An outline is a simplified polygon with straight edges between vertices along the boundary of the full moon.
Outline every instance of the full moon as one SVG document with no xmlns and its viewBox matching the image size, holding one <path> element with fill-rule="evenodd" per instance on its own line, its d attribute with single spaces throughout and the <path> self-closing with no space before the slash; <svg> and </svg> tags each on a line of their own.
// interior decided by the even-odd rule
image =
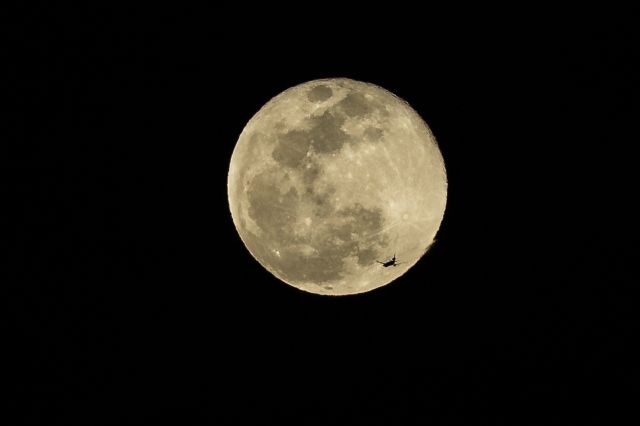
<svg viewBox="0 0 640 426">
<path fill-rule="evenodd" d="M 444 215 L 447 195 L 447 178 L 443 159 L 433 134 L 417 112 L 404 101 L 381 87 L 368 83 L 341 78 L 310 81 L 288 89 L 268 101 L 246 124 L 232 154 L 228 176 L 228 198 L 233 222 L 244 244 L 255 259 L 267 270 L 282 281 L 303 291 L 326 295 L 346 295 L 366 292 L 388 284 L 408 271 L 431 247 Z"/>
</svg>

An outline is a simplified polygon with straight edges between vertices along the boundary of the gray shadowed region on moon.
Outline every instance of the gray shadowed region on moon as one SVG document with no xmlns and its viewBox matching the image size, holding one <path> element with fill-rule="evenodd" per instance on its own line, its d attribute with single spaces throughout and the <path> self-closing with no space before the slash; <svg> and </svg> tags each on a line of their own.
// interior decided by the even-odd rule
<svg viewBox="0 0 640 426">
<path fill-rule="evenodd" d="M 265 268 L 282 281 L 307 292 L 329 295 L 342 295 L 366 292 L 387 284 L 402 275 L 420 259 L 432 244 L 443 217 L 446 204 L 447 182 L 444 162 L 434 137 L 426 124 L 408 104 L 388 91 L 372 84 L 340 78 L 311 81 L 288 89 L 267 102 L 245 126 L 233 151 L 228 176 L 228 193 L 230 209 L 235 226 L 247 249 Z M 395 254 L 400 264 L 386 267 L 377 262 L 387 260 Z"/>
</svg>

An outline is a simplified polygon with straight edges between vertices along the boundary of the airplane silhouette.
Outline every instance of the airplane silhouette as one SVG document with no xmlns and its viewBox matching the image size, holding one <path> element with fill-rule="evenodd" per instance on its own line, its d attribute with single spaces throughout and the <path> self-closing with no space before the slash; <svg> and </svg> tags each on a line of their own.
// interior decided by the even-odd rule
<svg viewBox="0 0 640 426">
<path fill-rule="evenodd" d="M 385 267 L 393 266 L 395 267 L 402 263 L 400 263 L 396 261 L 396 257 L 395 252 L 393 256 L 390 260 L 388 260 L 383 262 L 379 261 L 375 261 L 378 263 L 382 264 L 384 268 Z"/>
</svg>

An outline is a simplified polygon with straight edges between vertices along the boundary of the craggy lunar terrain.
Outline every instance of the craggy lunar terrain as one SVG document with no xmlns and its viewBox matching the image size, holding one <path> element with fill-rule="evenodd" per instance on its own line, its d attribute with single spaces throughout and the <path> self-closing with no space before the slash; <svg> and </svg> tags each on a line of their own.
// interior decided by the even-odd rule
<svg viewBox="0 0 640 426">
<path fill-rule="evenodd" d="M 269 101 L 248 123 L 242 132 L 232 155 L 228 177 L 228 197 L 233 220 L 245 246 L 265 268 L 281 280 L 304 291 L 328 295 L 342 295 L 366 292 L 389 283 L 403 274 L 423 256 L 433 242 L 443 217 L 446 203 L 447 183 L 443 159 L 433 136 L 425 123 L 409 105 L 391 93 L 375 85 L 346 79 L 327 79 L 312 81 L 290 88 Z M 376 262 L 389 260 L 396 253 L 398 265 L 386 267 Z"/>
</svg>

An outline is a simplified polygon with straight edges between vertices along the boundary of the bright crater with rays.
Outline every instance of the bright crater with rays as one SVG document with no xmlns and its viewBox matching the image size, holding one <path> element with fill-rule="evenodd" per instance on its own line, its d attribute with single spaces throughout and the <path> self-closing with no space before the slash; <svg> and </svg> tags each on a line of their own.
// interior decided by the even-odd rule
<svg viewBox="0 0 640 426">
<path fill-rule="evenodd" d="M 442 220 L 446 204 L 447 184 L 444 162 L 434 137 L 420 116 L 405 102 L 386 90 L 372 84 L 346 79 L 325 79 L 312 81 L 290 88 L 269 101 L 247 124 L 241 134 L 232 155 L 228 177 L 228 197 L 233 220 L 240 237 L 251 254 L 270 272 L 284 282 L 307 292 L 330 295 L 342 295 L 366 292 L 389 283 L 403 274 L 421 258 L 433 242 Z M 395 252 L 399 265 L 386 267 L 377 262 L 389 259 Z"/>
</svg>

